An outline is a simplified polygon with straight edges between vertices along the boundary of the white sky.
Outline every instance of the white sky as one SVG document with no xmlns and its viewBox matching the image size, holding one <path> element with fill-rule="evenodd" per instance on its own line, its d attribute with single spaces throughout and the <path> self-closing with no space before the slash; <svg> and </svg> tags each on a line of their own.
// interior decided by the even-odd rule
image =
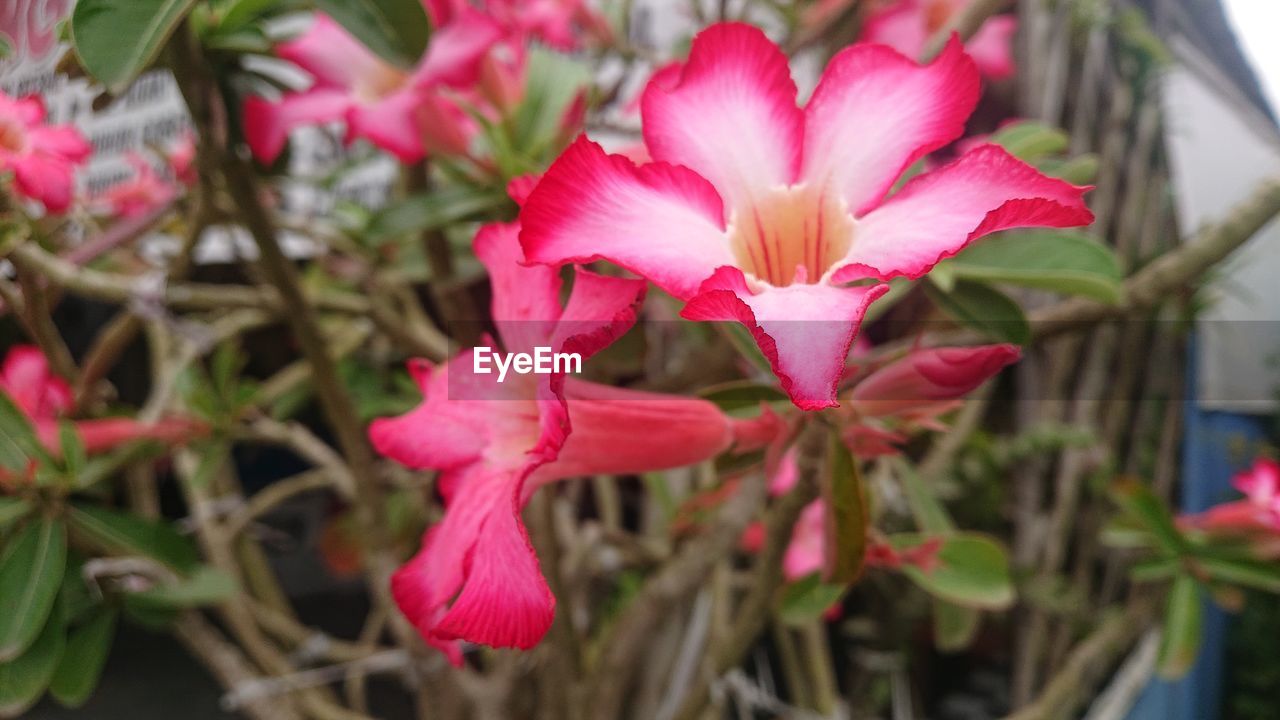
<svg viewBox="0 0 1280 720">
<path fill-rule="evenodd" d="M 1231 21 L 1269 99 L 1274 112 L 1280 115 L 1280 39 L 1276 38 L 1280 30 L 1280 0 L 1223 0 Z"/>
</svg>

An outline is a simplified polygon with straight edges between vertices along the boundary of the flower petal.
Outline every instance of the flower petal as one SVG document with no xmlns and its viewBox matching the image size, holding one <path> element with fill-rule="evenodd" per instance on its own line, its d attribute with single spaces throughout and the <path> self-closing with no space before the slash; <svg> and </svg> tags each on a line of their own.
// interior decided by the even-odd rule
<svg viewBox="0 0 1280 720">
<path fill-rule="evenodd" d="M 82 163 L 87 160 L 92 153 L 92 147 L 78 129 L 70 125 L 59 125 L 57 126 L 42 126 L 31 128 L 29 134 L 31 144 L 39 151 L 63 158 L 72 163 L 77 164 Z"/>
<path fill-rule="evenodd" d="M 979 98 L 980 78 L 972 61 L 966 55 L 955 37 L 932 63 L 922 66 L 886 46 L 862 44 L 841 51 L 830 61 L 805 109 L 804 159 L 800 177 L 807 182 L 834 188 L 858 217 L 879 203 L 900 175 L 918 159 L 959 137 Z"/>
<path fill-rule="evenodd" d="M 298 66 L 314 78 L 315 87 L 351 90 L 358 85 L 378 86 L 380 77 L 399 72 L 369 50 L 338 23 L 323 13 L 316 13 L 312 22 L 306 31 L 289 41 L 279 44 L 275 51 L 277 56 Z"/>
<path fill-rule="evenodd" d="M 8 394 L 16 406 L 32 420 L 53 419 L 71 407 L 72 397 L 70 386 L 61 378 L 52 374 L 47 361 L 41 350 L 35 346 L 19 345 L 11 348 L 0 366 L 0 390 Z"/>
<path fill-rule="evenodd" d="M 940 402 L 962 398 L 1021 356 L 1020 348 L 1010 343 L 968 347 L 944 347 L 913 350 L 903 357 L 873 372 L 855 386 L 849 396 L 850 404 L 862 415 L 877 417 L 907 413 L 934 405 Z"/>
<path fill-rule="evenodd" d="M 16 189 L 23 196 L 40 202 L 48 212 L 57 214 L 65 212 L 70 208 L 74 195 L 74 167 L 70 162 L 58 156 L 37 152 L 33 152 L 16 157 L 12 162 Z"/>
<path fill-rule="evenodd" d="M 561 315 L 560 292 L 561 284 L 560 273 L 556 268 L 543 265 L 523 266 L 523 253 L 519 241 L 520 225 L 516 223 L 491 223 L 483 226 L 477 233 L 473 245 L 476 256 L 488 271 L 491 289 L 491 316 L 497 327 L 505 348 L 509 352 L 532 352 L 537 345 L 546 346 Z"/>
<path fill-rule="evenodd" d="M 966 50 L 974 60 L 983 75 L 994 80 L 998 80 L 1010 77 L 1017 71 L 1012 50 L 1012 40 L 1017 28 L 1017 21 L 1014 15 L 997 15 L 986 20 L 978 31 L 966 44 Z"/>
<path fill-rule="evenodd" d="M 557 351 L 578 353 L 585 359 L 611 344 L 629 330 L 635 323 L 648 286 L 644 280 L 603 276 L 579 267 L 575 272 L 573 289 L 556 326 L 550 345 Z"/>
<path fill-rule="evenodd" d="M 725 267 L 704 283 L 698 295 L 689 301 L 680 315 L 691 320 L 722 321 L 735 320 L 748 327 L 791 400 L 801 409 L 814 410 L 837 405 L 836 392 L 849 351 L 868 305 L 889 289 L 886 285 L 851 287 L 798 283 L 783 287 L 767 286 L 758 292 L 750 290 L 740 269 Z"/>
<path fill-rule="evenodd" d="M 467 351 L 448 363 L 433 370 L 425 360 L 412 360 L 409 364 L 410 372 L 422 391 L 424 399 L 418 407 L 399 417 L 375 419 L 369 426 L 368 435 L 377 452 L 413 469 L 456 469 L 475 461 L 486 448 L 489 419 L 494 409 L 483 401 L 470 401 L 480 397 L 480 393 L 471 393 L 469 385 L 489 381 L 492 375 L 478 375 L 471 372 L 471 352 Z M 453 383 L 468 383 L 468 388 L 450 387 L 450 368 L 458 376 Z M 450 401 L 449 395 L 452 388 L 462 399 Z"/>
<path fill-rule="evenodd" d="M 372 103 L 353 103 L 347 112 L 347 139 L 365 138 L 378 147 L 392 154 L 403 163 L 412 163 L 422 159 L 425 153 L 423 142 L 423 128 L 421 124 L 423 100 L 419 91 L 406 86 L 387 95 Z"/>
<path fill-rule="evenodd" d="M 653 159 L 686 166 L 711 182 L 731 209 L 745 207 L 754 191 L 792 184 L 799 166 L 804 118 L 796 104 L 796 89 L 785 54 L 756 27 L 739 23 L 722 23 L 710 27 L 697 35 L 676 84 L 660 72 L 647 87 L 641 101 L 644 138 Z"/>
<path fill-rule="evenodd" d="M 1021 227 L 1064 227 L 1088 225 L 1094 219 L 1082 197 L 1090 189 L 1047 177 L 995 145 L 983 145 L 939 169 L 914 178 L 886 202 L 858 221 L 855 237 L 848 254 L 834 269 L 833 282 L 870 277 L 883 279 L 895 276 L 921 277 L 940 260 L 958 252 L 974 239 L 999 230 Z"/>
<path fill-rule="evenodd" d="M 723 206 L 713 187 L 703 178 L 685 168 L 659 163 L 637 166 L 624 157 L 606 155 L 601 147 L 581 136 L 552 165 L 529 196 L 520 215 L 523 228 L 520 238 L 527 261 L 555 264 L 609 260 L 643 276 L 679 298 L 695 295 L 700 283 L 720 266 L 734 263 L 724 232 Z"/>
<path fill-rule="evenodd" d="M 454 86 L 470 85 L 478 80 L 480 69 L 480 62 L 489 49 L 503 37 L 502 28 L 490 17 L 465 5 L 448 23 L 440 27 L 432 36 L 423 58 L 413 73 L 411 84 L 419 89 L 441 83 Z"/>
<path fill-rule="evenodd" d="M 273 162 L 284 148 L 289 132 L 298 127 L 344 120 L 348 109 L 352 106 L 352 100 L 348 94 L 340 90 L 328 89 L 316 89 L 300 93 L 289 94 L 277 101 L 271 101 L 261 97 L 251 97 L 245 100 L 243 108 L 243 122 L 246 141 L 257 160 L 266 163 Z"/>
</svg>

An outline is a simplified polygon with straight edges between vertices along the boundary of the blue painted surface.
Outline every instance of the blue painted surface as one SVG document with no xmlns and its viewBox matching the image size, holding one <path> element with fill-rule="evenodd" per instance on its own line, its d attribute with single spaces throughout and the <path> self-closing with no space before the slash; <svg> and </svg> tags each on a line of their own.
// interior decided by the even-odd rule
<svg viewBox="0 0 1280 720">
<path fill-rule="evenodd" d="M 1233 413 L 1202 410 L 1195 401 L 1196 375 L 1194 339 L 1188 349 L 1187 386 L 1184 425 L 1180 504 L 1182 512 L 1198 512 L 1236 496 L 1231 486 L 1231 478 L 1236 472 L 1249 466 L 1265 437 L 1264 418 Z M 1203 641 L 1197 661 L 1188 675 L 1176 682 L 1154 681 L 1143 691 L 1127 720 L 1216 720 L 1220 714 L 1225 666 L 1226 638 L 1230 617 L 1206 598 L 1201 598 L 1204 608 Z"/>
</svg>

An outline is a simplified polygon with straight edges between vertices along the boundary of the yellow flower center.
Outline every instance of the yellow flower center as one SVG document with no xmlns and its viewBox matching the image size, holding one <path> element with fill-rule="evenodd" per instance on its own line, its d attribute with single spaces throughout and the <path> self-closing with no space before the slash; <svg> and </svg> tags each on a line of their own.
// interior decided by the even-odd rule
<svg viewBox="0 0 1280 720">
<path fill-rule="evenodd" d="M 728 231 L 731 248 L 740 268 L 762 281 L 778 287 L 798 282 L 817 282 L 832 265 L 847 253 L 853 237 L 855 224 L 842 198 L 802 184 L 769 191 L 746 208 L 733 212 Z"/>
</svg>

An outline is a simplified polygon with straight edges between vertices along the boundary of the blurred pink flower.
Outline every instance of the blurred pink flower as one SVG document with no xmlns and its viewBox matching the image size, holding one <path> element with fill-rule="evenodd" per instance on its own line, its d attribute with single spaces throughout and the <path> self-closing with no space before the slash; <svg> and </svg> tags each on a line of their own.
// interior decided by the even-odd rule
<svg viewBox="0 0 1280 720">
<path fill-rule="evenodd" d="M 42 60 L 56 48 L 58 40 L 58 24 L 70 11 L 73 0 L 8 0 L 0 5 L 0 33 L 8 37 L 15 57 L 20 60 L 30 62 Z"/>
<path fill-rule="evenodd" d="M 433 369 L 424 361 L 412 361 L 409 368 L 423 392 L 423 404 L 404 416 L 372 422 L 368 433 L 377 451 L 410 467 L 438 469 L 447 511 L 442 522 L 425 533 L 421 551 L 394 575 L 391 588 L 399 606 L 428 642 L 444 651 L 455 664 L 461 661 L 458 639 L 494 646 L 529 648 L 540 640 L 553 620 L 555 602 L 543 578 L 520 517 L 520 509 L 538 487 L 563 478 L 602 473 L 628 473 L 684 466 L 712 457 L 731 446 L 737 424 L 708 401 L 604 386 L 556 374 L 511 376 L 499 384 L 495 375 L 473 373 L 473 349 Z M 587 357 L 606 346 L 632 326 L 645 289 L 644 281 L 602 276 L 578 268 L 569 298 L 561 307 L 559 270 L 546 266 L 523 266 L 515 223 L 484 226 L 475 238 L 475 253 L 489 271 L 492 290 L 492 316 L 506 352 L 532 352 L 536 346 Z"/>
<path fill-rule="evenodd" d="M 552 165 L 523 206 L 521 241 L 529 261 L 553 264 L 607 259 L 643 276 L 686 303 L 681 315 L 692 320 L 739 321 L 750 330 L 794 404 L 806 410 L 833 406 L 844 363 L 868 305 L 888 289 L 884 284 L 849 285 L 852 281 L 921 276 L 978 237 L 1012 227 L 1084 225 L 1092 221 L 1080 187 L 1049 178 L 994 145 L 982 146 L 931 172 L 916 176 L 890 197 L 896 178 L 918 159 L 958 138 L 977 101 L 980 82 L 974 64 L 953 40 L 933 63 L 922 66 L 884 46 L 862 44 L 843 50 L 831 61 L 806 107 L 798 108 L 786 56 L 754 26 L 721 23 L 698 34 L 678 79 L 664 75 L 649 84 L 642 103 L 643 136 L 654 162 L 638 166 L 581 137 Z"/>
<path fill-rule="evenodd" d="M 159 175 L 148 160 L 136 152 L 131 152 L 126 155 L 125 160 L 133 170 L 133 175 L 127 179 L 111 186 L 94 198 L 93 205 L 99 212 L 113 217 L 124 218 L 139 217 L 175 198 L 178 192 L 173 183 Z"/>
<path fill-rule="evenodd" d="M 59 421 L 72 407 L 72 392 L 66 381 L 52 373 L 44 356 L 38 348 L 31 346 L 16 346 L 11 348 L 0 366 L 0 393 L 6 394 L 31 422 L 41 443 L 53 454 L 61 451 Z M 88 453 L 102 452 L 132 441 L 146 439 L 170 444 L 179 443 L 201 434 L 206 430 L 203 424 L 180 418 L 165 419 L 155 423 L 143 423 L 127 418 L 105 418 L 73 421 L 73 426 Z"/>
<path fill-rule="evenodd" d="M 63 213 L 70 207 L 75 187 L 75 171 L 90 155 L 91 147 L 78 130 L 70 125 L 45 126 L 45 109 L 41 100 L 34 96 L 17 100 L 0 92 L 0 172 L 13 172 L 14 188 L 21 196 L 40 202 L 50 213 Z"/>
<path fill-rule="evenodd" d="M 1185 518 L 1186 522 L 1205 530 L 1247 534 L 1280 535 L 1280 463 L 1267 458 L 1258 458 L 1252 467 L 1236 475 L 1233 480 L 1234 486 L 1247 496 L 1242 500 L 1225 503 L 1212 507 L 1202 513 Z"/>
<path fill-rule="evenodd" d="M 911 57 L 919 57 L 931 35 L 946 27 L 952 16 L 967 4 L 967 0 L 898 0 L 872 12 L 864 26 L 861 41 L 885 44 Z M 1016 70 L 1012 54 L 1012 40 L 1018 21 L 1011 15 L 998 15 L 988 19 L 971 39 L 965 43 L 965 48 L 983 75 L 997 80 L 1012 76 Z"/>
<path fill-rule="evenodd" d="M 362 137 L 406 162 L 420 160 L 433 144 L 445 148 L 456 147 L 466 119 L 451 99 L 440 93 L 443 88 L 469 86 L 477 81 L 480 61 L 493 44 L 502 37 L 502 29 L 493 19 L 466 7 L 437 25 L 423 58 L 410 72 L 402 71 L 376 56 L 327 15 L 317 13 L 309 30 L 276 48 L 278 56 L 294 63 L 312 76 L 313 84 L 305 91 L 288 93 L 277 102 L 254 96 L 244 102 L 245 137 L 258 160 L 271 163 L 282 151 L 290 131 L 300 126 L 345 121 L 348 141 Z"/>
</svg>

